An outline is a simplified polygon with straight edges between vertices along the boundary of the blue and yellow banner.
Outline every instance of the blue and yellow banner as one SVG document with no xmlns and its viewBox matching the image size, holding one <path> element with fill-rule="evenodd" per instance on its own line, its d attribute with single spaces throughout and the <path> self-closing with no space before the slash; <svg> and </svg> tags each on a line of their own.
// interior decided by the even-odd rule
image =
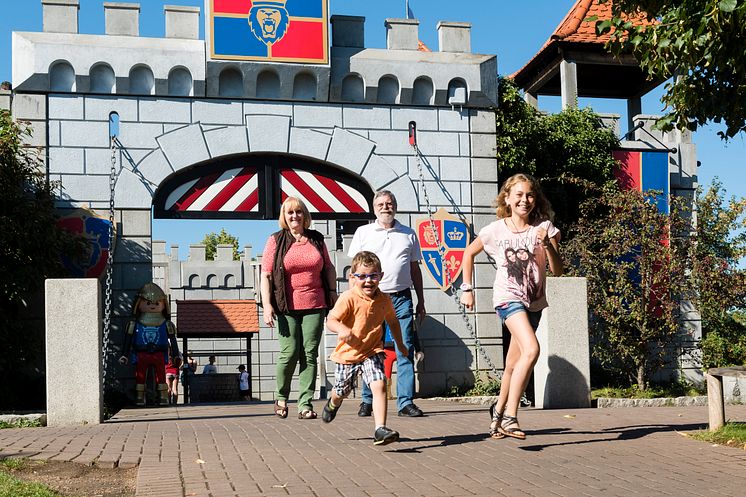
<svg viewBox="0 0 746 497">
<path fill-rule="evenodd" d="M 328 64 L 328 0 L 211 0 L 210 5 L 211 57 L 215 59 L 232 60 L 247 60 Z"/>
</svg>

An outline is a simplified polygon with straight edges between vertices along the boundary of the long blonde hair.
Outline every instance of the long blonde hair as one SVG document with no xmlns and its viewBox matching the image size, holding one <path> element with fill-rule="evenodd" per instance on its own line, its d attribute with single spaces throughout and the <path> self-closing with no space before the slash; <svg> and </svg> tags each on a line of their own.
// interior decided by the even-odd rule
<svg viewBox="0 0 746 497">
<path fill-rule="evenodd" d="M 512 215 L 512 208 L 507 204 L 506 199 L 509 195 L 512 187 L 519 183 L 526 182 L 530 184 L 535 196 L 535 202 L 534 207 L 529 215 L 529 222 L 532 223 L 539 221 L 548 220 L 553 221 L 554 217 L 554 212 L 549 201 L 544 194 L 539 183 L 533 176 L 527 174 L 519 173 L 510 177 L 504 182 L 496 199 L 493 205 L 496 209 L 496 215 L 498 219 L 506 218 Z"/>
</svg>

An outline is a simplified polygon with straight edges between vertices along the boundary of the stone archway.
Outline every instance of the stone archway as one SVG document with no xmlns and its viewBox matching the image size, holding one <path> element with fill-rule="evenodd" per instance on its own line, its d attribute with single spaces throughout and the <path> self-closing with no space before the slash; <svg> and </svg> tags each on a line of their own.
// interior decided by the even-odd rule
<svg viewBox="0 0 746 497">
<path fill-rule="evenodd" d="M 120 208 L 141 208 L 152 205 L 154 195 L 159 186 L 167 179 L 185 168 L 215 159 L 257 153 L 293 155 L 331 164 L 340 170 L 362 178 L 373 191 L 385 188 L 396 193 L 400 212 L 418 212 L 420 208 L 416 189 L 409 176 L 405 166 L 396 166 L 375 153 L 376 143 L 362 136 L 338 127 L 334 128 L 331 134 L 313 129 L 293 127 L 291 116 L 250 114 L 245 116 L 245 126 L 233 126 L 210 127 L 197 123 L 178 128 L 155 138 L 158 147 L 147 155 L 132 168 L 122 168 L 118 178 L 115 193 L 115 207 Z"/>
</svg>

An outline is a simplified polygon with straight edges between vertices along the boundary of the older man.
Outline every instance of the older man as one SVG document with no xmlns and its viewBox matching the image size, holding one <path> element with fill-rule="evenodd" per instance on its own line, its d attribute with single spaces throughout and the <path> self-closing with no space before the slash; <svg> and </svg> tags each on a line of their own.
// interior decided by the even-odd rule
<svg viewBox="0 0 746 497">
<path fill-rule="evenodd" d="M 408 355 L 404 356 L 397 348 L 397 407 L 399 416 L 416 417 L 422 416 L 423 412 L 413 403 L 415 386 L 414 367 L 414 345 L 415 339 L 413 303 L 411 288 L 413 285 L 417 296 L 416 317 L 419 323 L 425 316 L 422 275 L 419 265 L 421 258 L 420 247 L 414 230 L 398 222 L 395 218 L 397 210 L 396 197 L 389 191 L 383 190 L 374 194 L 373 205 L 376 221 L 357 229 L 353 237 L 348 255 L 352 257 L 361 250 L 371 251 L 379 257 L 382 264 L 383 276 L 379 286 L 380 290 L 391 297 L 400 323 L 404 343 L 408 349 Z M 372 411 L 372 395 L 368 385 L 364 385 L 358 416 L 370 416 Z"/>
</svg>

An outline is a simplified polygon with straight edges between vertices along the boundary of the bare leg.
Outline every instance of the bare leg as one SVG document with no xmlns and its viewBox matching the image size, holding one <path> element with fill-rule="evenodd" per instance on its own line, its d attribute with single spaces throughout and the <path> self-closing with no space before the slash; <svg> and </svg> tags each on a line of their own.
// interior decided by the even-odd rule
<svg viewBox="0 0 746 497">
<path fill-rule="evenodd" d="M 387 410 L 387 402 L 385 380 L 378 380 L 373 382 L 369 385 L 373 395 L 373 413 L 376 427 L 382 426 L 386 426 Z"/>
<path fill-rule="evenodd" d="M 495 407 L 495 413 L 499 413 L 502 414 L 508 401 L 508 397 L 511 390 L 510 386 L 515 366 L 520 358 L 521 352 L 517 340 L 511 340 L 506 357 L 505 366 L 501 380 L 501 387 Z M 494 420 L 491 424 L 491 430 L 496 430 L 498 422 Z"/>
<path fill-rule="evenodd" d="M 515 344 L 519 352 L 519 356 L 512 369 L 510 380 L 507 385 L 504 377 L 500 395 L 502 399 L 504 386 L 509 387 L 504 412 L 506 416 L 516 416 L 521 396 L 525 390 L 532 370 L 539 356 L 540 348 L 533 329 L 525 312 L 520 312 L 512 315 L 506 320 L 506 324 L 511 334 L 511 344 L 509 348 L 509 355 Z"/>
</svg>

